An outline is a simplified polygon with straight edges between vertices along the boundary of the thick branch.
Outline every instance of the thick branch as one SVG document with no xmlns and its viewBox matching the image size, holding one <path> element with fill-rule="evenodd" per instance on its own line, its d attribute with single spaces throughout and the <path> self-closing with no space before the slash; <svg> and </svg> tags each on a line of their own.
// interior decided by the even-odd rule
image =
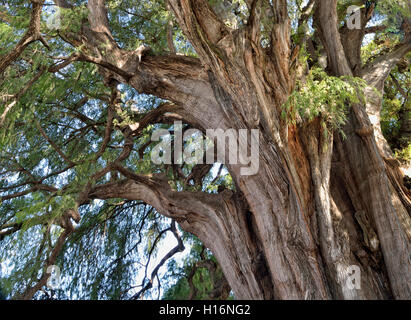
<svg viewBox="0 0 411 320">
<path fill-rule="evenodd" d="M 261 27 L 260 22 L 261 22 L 261 18 L 262 0 L 253 0 L 252 2 L 251 0 L 250 14 L 248 20 L 248 28 L 252 41 L 257 42 L 258 44 Z"/>
<path fill-rule="evenodd" d="M 370 7 L 367 7 L 359 9 L 360 21 L 360 28 L 349 28 L 346 22 L 340 31 L 341 39 L 348 62 L 355 75 L 357 75 L 361 69 L 361 48 L 365 34 L 370 32 L 374 32 L 379 30 L 378 26 L 370 30 L 370 28 L 365 28 L 368 22 L 369 22 L 373 15 L 375 7 L 375 3 L 371 3 Z"/>
<path fill-rule="evenodd" d="M 89 15 L 89 19 L 88 19 L 90 24 L 91 30 L 95 32 L 104 33 L 112 39 L 113 39 L 109 27 L 109 23 L 107 15 L 107 11 L 105 7 L 105 0 L 89 0 L 88 3 Z"/>
<path fill-rule="evenodd" d="M 199 215 L 205 218 L 209 215 L 209 211 L 213 206 L 215 211 L 219 206 L 220 196 L 213 194 L 208 194 L 200 192 L 177 192 L 172 190 L 168 184 L 167 180 L 160 176 L 151 177 L 139 175 L 119 166 L 114 166 L 114 168 L 122 173 L 128 179 L 121 181 L 97 186 L 89 192 L 90 199 L 99 199 L 122 198 L 130 200 L 140 200 L 156 208 L 158 212 L 175 219 L 179 222 L 186 220 L 192 215 Z"/>
<path fill-rule="evenodd" d="M 352 75 L 352 72 L 345 55 L 338 27 L 337 0 L 319 0 L 316 5 L 316 10 L 314 16 L 314 23 L 319 33 L 319 36 L 326 50 L 333 73 L 337 76 L 341 76 L 345 75 L 348 76 Z"/>
<path fill-rule="evenodd" d="M 7 67 L 20 56 L 27 46 L 33 42 L 42 39 L 40 32 L 40 25 L 41 13 L 44 0 L 38 1 L 31 0 L 32 8 L 30 20 L 29 28 L 22 38 L 17 44 L 11 51 L 11 52 L 0 58 L 0 74 L 2 74 Z"/>
<path fill-rule="evenodd" d="M 54 265 L 54 264 L 64 245 L 67 238 L 73 231 L 68 230 L 64 230 L 64 232 L 60 235 L 54 248 L 52 252 L 46 261 L 44 267 L 43 274 L 39 280 L 34 286 L 27 288 L 25 292 L 20 296 L 16 299 L 27 300 L 31 300 L 38 290 L 39 291 L 46 284 L 51 274 L 47 272 L 48 267 Z"/>
<path fill-rule="evenodd" d="M 407 53 L 411 51 L 411 42 L 407 42 L 399 45 L 392 51 L 375 59 L 365 66 L 362 72 L 362 76 L 364 80 L 366 80 L 369 85 L 381 90 L 383 89 L 384 83 L 393 68 Z"/>
<path fill-rule="evenodd" d="M 183 31 L 189 38 L 189 39 L 197 49 L 203 46 L 205 44 L 198 41 L 199 38 L 203 39 L 203 42 L 209 42 L 213 45 L 217 44 L 228 32 L 227 28 L 214 12 L 209 4 L 206 0 L 169 0 L 170 7 L 174 13 L 179 24 Z"/>
</svg>

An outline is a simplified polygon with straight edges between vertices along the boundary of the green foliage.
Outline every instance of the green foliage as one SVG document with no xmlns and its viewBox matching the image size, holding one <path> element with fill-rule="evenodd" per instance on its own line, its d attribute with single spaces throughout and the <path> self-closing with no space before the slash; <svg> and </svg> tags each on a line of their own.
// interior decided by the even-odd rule
<svg viewBox="0 0 411 320">
<path fill-rule="evenodd" d="M 114 121 L 109 145 L 99 158 L 95 159 L 104 138 L 111 89 L 105 86 L 97 66 L 77 61 L 54 73 L 46 72 L 18 99 L 8 113 L 4 124 L 0 129 L 0 197 L 0 226 L 23 223 L 20 230 L 0 240 L 0 285 L 9 296 L 25 290 L 27 286 L 35 284 L 43 271 L 44 263 L 63 230 L 56 223 L 48 230 L 47 226 L 60 217 L 65 210 L 75 206 L 75 200 L 94 174 L 116 159 L 121 153 L 125 142 L 122 132 L 129 124 L 139 121 L 163 101 L 155 97 L 143 95 L 124 85 L 119 86 L 122 100 Z M 162 256 L 161 248 L 169 239 L 162 233 L 171 222 L 150 207 L 138 202 L 121 199 L 89 202 L 80 208 L 81 222 L 77 229 L 67 240 L 56 262 L 62 272 L 62 289 L 54 292 L 52 296 L 62 299 L 122 299 L 131 297 L 143 282 L 141 275 L 149 276 L 153 261 Z M 143 43 L 149 45 L 155 54 L 167 54 L 167 25 L 173 20 L 173 39 L 178 53 L 193 56 L 197 55 L 169 13 L 163 0 L 107 0 L 110 26 L 115 39 L 122 49 L 133 50 Z M 46 21 L 53 9 L 47 5 L 42 15 L 41 32 L 51 49 L 38 42 L 32 43 L 12 65 L 5 70 L 0 79 L 0 116 L 14 96 L 42 69 L 57 65 L 78 50 L 63 40 L 65 32 L 78 33 L 88 14 L 85 0 L 72 0 L 76 10 L 62 10 L 60 31 L 49 30 Z M 305 82 L 300 82 L 284 107 L 283 115 L 290 124 L 321 118 L 325 132 L 339 128 L 345 123 L 345 114 L 349 105 L 360 101 L 364 83 L 356 78 L 332 78 L 320 69 L 312 69 Z M 134 137 L 134 145 L 130 155 L 122 164 L 137 174 L 166 173 L 174 190 L 217 192 L 220 186 L 235 190 L 235 185 L 226 167 L 217 165 L 205 176 L 200 187 L 176 175 L 171 168 L 153 164 L 149 154 L 155 144 L 150 142 L 151 133 L 159 127 L 172 130 L 170 124 L 155 124 L 146 127 L 138 137 Z M 190 293 L 187 277 L 199 261 L 204 259 L 216 260 L 208 250 L 202 255 L 203 248 L 198 239 L 184 233 L 184 241 L 190 252 L 182 261 L 173 260 L 169 263 L 167 277 L 160 271 L 159 278 L 166 281 L 163 299 L 186 299 Z M 362 48 L 363 63 L 370 62 L 374 57 L 391 50 L 403 37 L 399 29 L 406 1 L 378 1 L 379 17 L 390 27 Z M 407 98 L 400 95 L 394 82 L 390 80 L 386 84 L 382 117 L 382 130 L 399 157 L 410 159 L 410 145 L 399 141 L 402 121 L 401 112 L 410 107 Z M 31 7 L 29 1 L 14 0 L 0 1 L 0 56 L 9 53 L 25 32 L 29 23 Z M 219 14 L 227 25 L 238 29 L 247 23 L 248 9 L 244 0 L 236 0 L 221 8 Z M 208 298 L 213 285 L 211 275 L 207 269 L 199 268 L 193 277 L 198 299 Z M 296 25 L 305 0 L 287 1 L 295 43 L 300 40 Z M 263 46 L 268 47 L 273 26 L 271 14 L 264 14 L 261 29 Z M 405 91 L 410 87 L 410 71 L 408 67 L 394 69 L 393 74 Z M 47 136 L 76 166 L 70 166 L 40 132 L 37 121 Z M 112 182 L 116 175 L 110 172 L 91 182 L 92 186 Z M 194 166 L 185 164 L 181 169 L 185 176 L 189 175 Z M 340 11 L 348 5 L 360 1 L 338 1 Z M 153 298 L 155 293 L 162 294 L 156 289 L 145 294 L 144 298 Z M 39 188 L 40 184 L 59 190 L 50 191 Z M 209 0 L 215 9 L 222 1 Z M 267 13 L 269 2 L 264 2 L 262 12 Z M 300 58 L 305 60 L 307 56 L 303 49 Z M 217 278 L 222 276 L 220 269 Z"/>
<path fill-rule="evenodd" d="M 112 0 L 106 4 L 110 11 L 110 27 L 117 41 L 126 49 L 134 50 L 142 44 L 149 45 L 154 52 L 160 52 L 167 47 L 167 26 L 171 16 L 166 9 L 164 1 L 138 1 L 126 0 L 122 1 Z M 123 28 L 126 23 L 128 28 Z"/>
<path fill-rule="evenodd" d="M 403 63 L 393 69 L 390 76 L 385 83 L 383 104 L 381 112 L 381 127 L 385 137 L 398 158 L 407 161 L 411 161 L 410 147 L 411 142 L 407 133 L 402 131 L 408 131 L 407 126 L 411 117 L 411 101 L 409 100 L 411 81 L 411 66 L 407 66 Z"/>
<path fill-rule="evenodd" d="M 378 15 L 385 17 L 383 23 L 389 28 L 385 31 L 395 34 L 400 34 L 400 30 L 402 22 L 403 22 L 404 18 L 411 18 L 411 14 L 408 0 L 385 0 L 381 1 L 378 1 L 378 4 L 376 8 Z M 401 34 L 402 38 L 405 34 Z"/>
<path fill-rule="evenodd" d="M 347 105 L 354 103 L 359 103 L 363 96 L 362 92 L 365 87 L 364 81 L 359 78 L 338 77 L 328 76 L 321 68 L 313 68 L 309 73 L 304 83 L 302 82 L 297 83 L 296 89 L 290 96 L 287 102 L 284 104 L 282 116 L 286 119 L 289 124 L 297 124 L 300 118 L 303 121 L 311 121 L 319 116 L 325 128 L 333 130 L 338 129 L 346 122 L 346 117 Z"/>
<path fill-rule="evenodd" d="M 218 267 L 215 275 L 211 275 L 210 271 L 206 268 L 202 267 L 195 267 L 202 261 L 209 259 L 215 262 L 217 261 L 207 249 L 206 251 L 200 241 L 196 237 L 186 233 L 185 236 L 185 241 L 191 244 L 191 249 L 189 254 L 179 266 L 175 261 L 171 261 L 168 265 L 168 278 L 173 283 L 167 287 L 162 298 L 164 300 L 186 300 L 190 298 L 196 300 L 210 299 L 210 293 L 214 288 L 215 280 L 219 281 L 223 276 L 221 269 Z M 191 290 L 188 280 L 191 275 L 192 279 L 192 284 L 195 288 L 196 294 Z M 233 297 L 229 295 L 228 299 L 233 299 Z M 216 279 L 212 280 L 214 276 Z"/>
</svg>

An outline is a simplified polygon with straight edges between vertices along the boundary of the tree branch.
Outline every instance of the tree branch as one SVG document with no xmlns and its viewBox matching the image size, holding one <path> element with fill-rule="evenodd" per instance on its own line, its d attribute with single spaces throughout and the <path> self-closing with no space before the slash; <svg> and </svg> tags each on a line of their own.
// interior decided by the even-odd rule
<svg viewBox="0 0 411 320">
<path fill-rule="evenodd" d="M 89 191 L 89 199 L 100 199 L 121 198 L 129 200 L 140 200 L 154 207 L 160 213 L 179 222 L 183 226 L 191 228 L 185 221 L 201 219 L 208 217 L 214 212 L 223 210 L 221 194 L 210 194 L 202 192 L 178 192 L 171 189 L 166 178 L 161 175 L 146 176 L 138 175 L 127 169 L 116 164 L 112 168 L 117 170 L 128 179 L 120 181 L 96 186 Z"/>
<path fill-rule="evenodd" d="M 147 285 L 145 286 L 130 299 L 135 300 L 137 300 L 143 294 L 148 290 L 152 288 L 154 280 L 157 277 L 159 269 L 163 266 L 165 262 L 166 262 L 177 253 L 180 252 L 184 251 L 185 248 L 182 240 L 177 230 L 175 221 L 173 220 L 169 229 L 173 234 L 177 240 L 177 245 L 168 252 L 160 261 L 154 269 L 151 274 L 151 276 Z"/>
<path fill-rule="evenodd" d="M 54 265 L 55 262 L 62 249 L 67 238 L 72 232 L 66 228 L 59 237 L 55 246 L 49 257 L 46 260 L 42 275 L 38 282 L 32 287 L 28 287 L 24 293 L 19 296 L 15 297 L 16 299 L 23 300 L 31 300 L 38 290 L 39 291 L 46 284 L 51 274 L 47 273 L 48 267 Z"/>
<path fill-rule="evenodd" d="M 260 33 L 261 27 L 260 22 L 261 24 L 261 18 L 262 0 L 252 0 L 250 6 L 250 12 L 247 24 L 248 31 L 250 35 L 251 40 L 257 43 L 259 42 Z"/>
<path fill-rule="evenodd" d="M 314 15 L 314 24 L 319 32 L 319 36 L 327 53 L 331 68 L 335 76 L 352 76 L 352 72 L 345 55 L 338 27 L 337 0 L 319 0 L 316 4 L 316 9 Z"/>
<path fill-rule="evenodd" d="M 68 165 L 75 165 L 75 163 L 70 160 L 67 155 L 64 154 L 64 153 L 57 145 L 46 133 L 41 126 L 37 119 L 35 119 L 35 122 L 37 127 L 41 134 L 50 144 L 53 148 L 61 157 Z"/>
<path fill-rule="evenodd" d="M 224 23 L 220 20 L 206 0 L 168 0 L 170 7 L 174 13 L 178 22 L 183 31 L 197 49 L 205 45 L 198 40 L 201 39 L 205 42 L 209 42 L 215 45 L 228 33 L 228 30 Z"/>
<path fill-rule="evenodd" d="M 71 9 L 72 7 L 72 5 L 68 2 L 65 0 L 54 0 L 54 2 L 58 7 L 67 9 Z"/>
<path fill-rule="evenodd" d="M 107 15 L 107 11 L 105 5 L 105 0 L 89 0 L 88 3 L 89 15 L 88 19 L 92 31 L 100 33 L 104 33 L 112 39 L 114 40 L 111 34 L 109 27 L 109 23 Z"/>
<path fill-rule="evenodd" d="M 7 54 L 1 57 L 0 58 L 0 74 L 2 74 L 7 67 L 20 56 L 27 46 L 35 41 L 42 39 L 40 32 L 41 13 L 44 1 L 45 0 L 31 0 L 32 5 L 32 9 L 30 19 L 29 28 L 22 38 L 12 50 Z"/>
<path fill-rule="evenodd" d="M 374 87 L 378 89 L 378 90 L 382 90 L 386 79 L 389 75 L 392 69 L 407 53 L 411 51 L 411 41 L 399 45 L 392 51 L 388 53 L 378 57 L 371 61 L 369 64 L 365 65 L 361 73 L 364 80 L 366 80 L 369 85 Z"/>
<path fill-rule="evenodd" d="M 41 67 L 40 69 L 32 79 L 28 81 L 18 93 L 13 96 L 13 101 L 6 106 L 1 116 L 0 117 L 0 128 L 3 126 L 6 116 L 13 106 L 17 104 L 19 98 L 26 93 L 37 80 L 42 76 L 45 71 L 45 67 Z"/>
</svg>

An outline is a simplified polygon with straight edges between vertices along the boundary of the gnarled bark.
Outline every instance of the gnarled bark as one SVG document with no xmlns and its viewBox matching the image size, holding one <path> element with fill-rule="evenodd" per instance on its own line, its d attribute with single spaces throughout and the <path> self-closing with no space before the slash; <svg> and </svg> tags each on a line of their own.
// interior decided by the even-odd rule
<svg viewBox="0 0 411 320">
<path fill-rule="evenodd" d="M 81 59 L 98 64 L 107 82 L 114 80 L 129 84 L 141 93 L 149 93 L 171 101 L 176 105 L 175 114 L 199 129 L 260 129 L 259 172 L 253 176 L 242 176 L 238 165 L 227 165 L 236 186 L 236 192 L 226 191 L 219 194 L 190 193 L 173 191 L 163 177 L 143 177 L 134 174 L 117 163 L 110 168 L 121 172 L 127 179 L 88 190 L 85 198 L 112 198 L 139 199 L 153 206 L 161 213 L 174 219 L 186 230 L 196 235 L 216 256 L 237 298 L 246 299 L 366 299 L 411 297 L 411 274 L 410 199 L 398 177 L 398 172 L 388 164 L 390 152 L 379 128 L 379 115 L 381 100 L 371 88 L 366 92 L 367 105 L 351 105 L 347 124 L 343 129 L 347 139 L 343 140 L 337 133 L 325 139 L 318 119 L 301 127 L 289 126 L 281 116 L 282 106 L 294 88 L 294 75 L 290 68 L 292 53 L 286 0 L 275 1 L 272 8 L 274 20 L 269 51 L 259 45 L 259 27 L 261 1 L 248 1 L 251 15 L 245 28 L 233 30 L 226 26 L 213 11 L 206 0 L 170 0 L 169 4 L 181 28 L 197 52 L 199 59 L 173 55 L 137 57 L 136 53 L 122 50 L 116 44 L 109 30 L 103 0 L 90 1 L 90 27 L 83 28 L 87 48 L 81 53 Z M 382 84 L 397 60 L 411 49 L 408 43 L 401 45 L 397 50 L 365 67 L 358 66 L 358 48 L 347 48 L 349 42 L 339 34 L 335 1 L 316 1 L 314 22 L 319 38 L 327 53 L 330 74 L 337 76 L 361 75 L 370 85 L 382 91 Z M 351 289 L 346 286 L 349 265 L 359 265 L 362 272 L 361 289 Z M 372 247 L 367 240 L 372 235 L 376 241 Z M 355 41 L 360 45 L 364 32 Z"/>
</svg>

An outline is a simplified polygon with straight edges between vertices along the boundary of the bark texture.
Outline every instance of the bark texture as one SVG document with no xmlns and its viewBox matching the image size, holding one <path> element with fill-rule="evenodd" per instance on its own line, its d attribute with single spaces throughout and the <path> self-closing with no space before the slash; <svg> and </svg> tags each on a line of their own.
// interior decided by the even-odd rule
<svg viewBox="0 0 411 320">
<path fill-rule="evenodd" d="M 285 0 L 274 1 L 267 11 L 265 1 L 247 1 L 251 15 L 245 28 L 229 29 L 205 0 L 169 0 L 168 4 L 178 24 L 195 49 L 198 59 L 172 54 L 138 56 L 137 52 L 120 49 L 110 32 L 103 0 L 89 0 L 89 24 L 82 27 L 82 37 L 71 36 L 73 44 L 86 45 L 76 59 L 92 62 L 100 66 L 106 82 L 115 81 L 130 85 L 141 93 L 152 94 L 172 102 L 154 115 L 180 119 L 200 129 L 260 129 L 259 172 L 252 176 L 241 176 L 239 165 L 227 165 L 237 188 L 235 192 L 226 190 L 218 194 L 207 194 L 199 192 L 177 192 L 171 189 L 164 176 L 140 176 L 123 167 L 120 158 L 106 170 L 118 170 L 125 180 L 90 188 L 81 194 L 79 205 L 90 199 L 122 198 L 143 200 L 163 214 L 176 220 L 183 229 L 193 233 L 214 253 L 236 297 L 240 299 L 411 299 L 411 207 L 409 190 L 404 187 L 401 173 L 381 132 L 379 117 L 382 101 L 371 87 L 382 91 L 384 82 L 393 67 L 411 48 L 410 42 L 402 43 L 393 51 L 373 61 L 371 65 L 360 66 L 359 50 L 365 31 L 353 34 L 348 29 L 338 30 L 337 0 L 311 1 L 318 38 L 325 49 L 328 62 L 327 73 L 336 76 L 361 76 L 369 85 L 366 105 L 350 105 L 347 125 L 343 129 L 347 139 L 342 139 L 338 133 L 325 137 L 318 119 L 300 126 L 289 126 L 281 116 L 281 107 L 295 87 L 296 70 L 292 67 L 295 56 L 290 38 L 290 24 Z M 263 48 L 259 43 L 262 20 L 265 14 L 273 20 L 269 47 Z M 351 289 L 346 286 L 348 267 L 357 264 L 361 270 L 361 289 Z M 369 12 L 363 12 L 364 18 L 369 19 Z"/>
</svg>

